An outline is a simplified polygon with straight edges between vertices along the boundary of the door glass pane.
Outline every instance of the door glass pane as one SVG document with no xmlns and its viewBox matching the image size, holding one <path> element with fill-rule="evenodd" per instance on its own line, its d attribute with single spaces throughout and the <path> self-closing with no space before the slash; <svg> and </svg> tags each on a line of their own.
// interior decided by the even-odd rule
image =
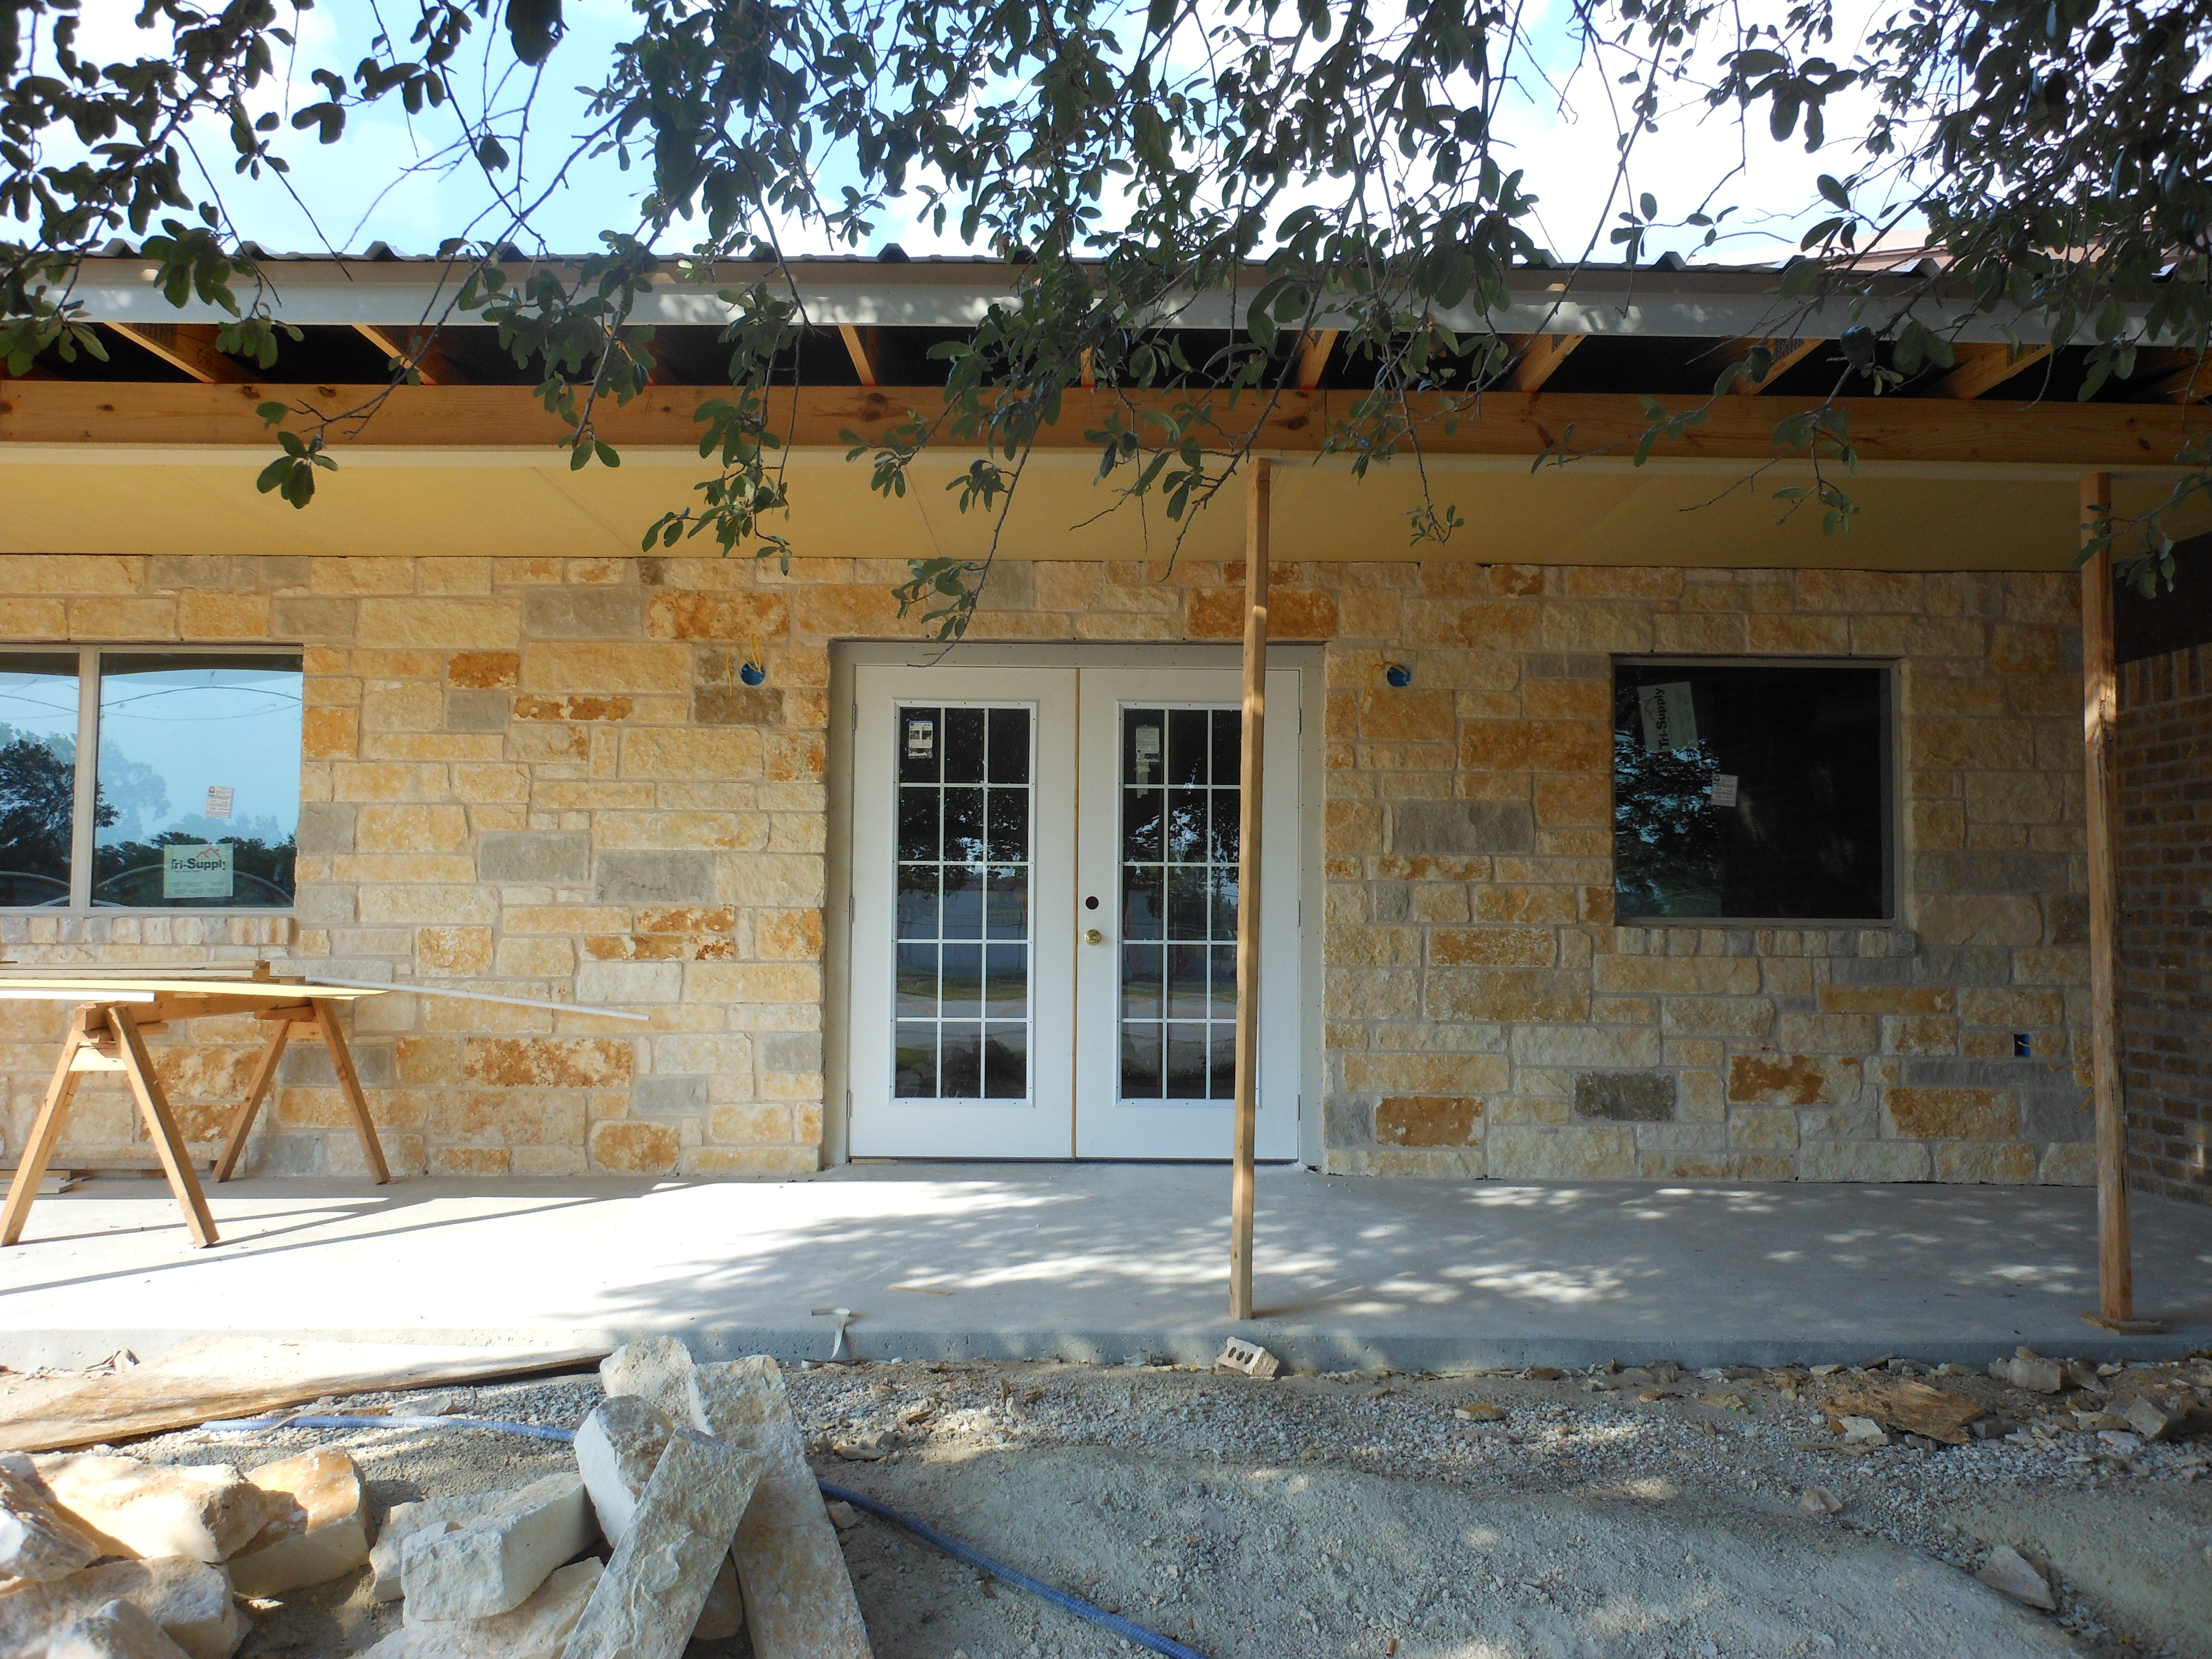
<svg viewBox="0 0 2212 1659">
<path fill-rule="evenodd" d="M 0 653 L 0 907 L 62 905 L 68 902 L 71 865 L 79 708 L 78 661 L 75 654 Z"/>
<path fill-rule="evenodd" d="M 1126 1100 L 1216 1100 L 1232 1095 L 1241 716 L 1235 708 L 1125 708 L 1121 710 L 1122 946 L 1121 950 L 1121 1097 Z"/>
<path fill-rule="evenodd" d="M 102 815 L 97 827 L 92 902 L 100 906 L 202 908 L 289 906 L 292 902 L 299 811 L 302 717 L 301 659 L 299 656 L 103 653 L 100 663 L 97 792 Z"/>
<path fill-rule="evenodd" d="M 898 1098 L 921 1100 L 1022 1100 L 1029 1097 L 1032 732 L 1029 708 L 900 706 L 894 710 L 899 806 L 895 1091 Z"/>
</svg>

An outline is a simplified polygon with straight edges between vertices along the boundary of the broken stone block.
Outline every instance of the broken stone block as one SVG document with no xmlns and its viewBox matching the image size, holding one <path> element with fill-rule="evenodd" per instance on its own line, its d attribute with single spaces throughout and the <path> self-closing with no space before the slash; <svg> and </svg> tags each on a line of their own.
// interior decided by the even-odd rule
<svg viewBox="0 0 2212 1659">
<path fill-rule="evenodd" d="M 1889 1443 L 1888 1437 L 1879 1425 L 1870 1418 L 1856 1415 L 1845 1415 L 1838 1419 L 1846 1444 L 1870 1447 L 1887 1446 Z"/>
<path fill-rule="evenodd" d="M 632 1396 L 645 1399 L 672 1423 L 704 1430 L 688 1417 L 687 1382 L 695 1365 L 688 1349 L 677 1338 L 662 1336 L 642 1339 L 620 1346 L 600 1363 L 603 1389 L 609 1396 Z"/>
<path fill-rule="evenodd" d="M 760 1481 L 738 1529 L 734 1553 L 756 1659 L 868 1659 L 871 1650 L 844 1559 L 805 1455 L 803 1439 L 791 1413 L 779 1369 L 771 1358 L 758 1357 L 696 1368 L 688 1378 L 691 1419 L 718 1437 L 762 1459 Z"/>
<path fill-rule="evenodd" d="M 2139 1395 L 2129 1401 L 2120 1414 L 2127 1426 L 2138 1433 L 2145 1442 L 2162 1441 L 2179 1435 L 2186 1425 L 2186 1413 L 2174 1410 L 2147 1396 Z"/>
<path fill-rule="evenodd" d="M 2044 1575 L 2011 1547 L 2001 1545 L 1993 1549 L 1985 1564 L 1975 1576 L 1981 1582 L 2019 1603 L 2048 1611 L 2056 1609 L 2056 1600 Z"/>
<path fill-rule="evenodd" d="M 688 1644 L 762 1475 L 761 1458 L 690 1429 L 678 1429 L 672 1435 L 636 1505 L 630 1526 L 564 1650 L 563 1659 L 678 1659 Z"/>
<path fill-rule="evenodd" d="M 2066 1386 L 2099 1395 L 2109 1394 L 2109 1387 L 2102 1379 L 2097 1368 L 2088 1362 L 2078 1359 L 2069 1359 L 2063 1367 L 2063 1378 Z"/>
<path fill-rule="evenodd" d="M 613 1396 L 602 1402 L 579 1429 L 574 1444 L 579 1467 L 603 1534 L 611 1544 L 619 1546 L 626 1535 L 638 1502 L 676 1429 L 665 1414 L 640 1396 Z M 732 1563 L 726 1553 L 692 1636 L 696 1641 L 720 1641 L 734 1636 L 743 1625 L 743 1602 Z"/>
<path fill-rule="evenodd" d="M 0 1456 L 0 1578 L 45 1582 L 62 1578 L 89 1565 L 104 1553 L 100 1543 L 60 1508 L 26 1455 Z"/>
<path fill-rule="evenodd" d="M 514 1495 L 511 1489 L 496 1489 L 479 1493 L 442 1496 L 426 1500 L 394 1505 L 387 1513 L 368 1556 L 375 1575 L 374 1598 L 381 1603 L 400 1600 L 404 1594 L 402 1553 L 408 1539 L 417 1531 L 434 1526 L 444 1530 L 464 1526 L 505 1505 Z"/>
<path fill-rule="evenodd" d="M 82 1526 L 97 1534 L 102 1553 L 149 1559 L 175 1555 L 210 1563 L 224 1561 L 253 1537 L 265 1520 L 264 1495 L 230 1465 L 161 1466 L 121 1455 L 61 1454 L 35 1458 L 33 1465 L 58 1504 Z"/>
<path fill-rule="evenodd" d="M 1801 1506 L 1809 1514 L 1823 1516 L 1837 1514 L 1845 1506 L 1844 1500 L 1831 1491 L 1819 1487 L 1808 1487 L 1800 1493 Z"/>
<path fill-rule="evenodd" d="M 1492 1423 L 1507 1420 L 1509 1414 L 1505 1409 L 1492 1403 L 1481 1401 L 1471 1401 L 1454 1408 L 1454 1417 L 1461 1421 Z"/>
<path fill-rule="evenodd" d="M 152 1618 L 129 1601 L 116 1600 L 70 1626 L 48 1647 L 46 1659 L 185 1659 L 185 1653 Z"/>
<path fill-rule="evenodd" d="M 410 1624 L 388 1635 L 362 1656 L 362 1659 L 557 1659 L 602 1575 L 602 1565 L 596 1559 L 587 1559 L 555 1571 L 520 1607 L 489 1619 Z"/>
<path fill-rule="evenodd" d="M 2030 1391 L 2048 1394 L 2060 1393 L 2065 1383 L 2064 1370 L 2057 1361 L 2034 1356 L 2027 1356 L 1993 1361 L 1989 1369 L 1993 1378 Z"/>
<path fill-rule="evenodd" d="M 63 1579 L 23 1586 L 0 1595 L 0 1659 L 44 1659 L 56 1634 L 118 1600 L 129 1601 L 151 1618 L 191 1659 L 230 1659 L 248 1632 L 248 1620 L 234 1599 L 228 1575 L 219 1567 L 181 1557 L 114 1562 L 86 1569 Z"/>
<path fill-rule="evenodd" d="M 234 1589 L 242 1596 L 262 1597 L 330 1581 L 353 1571 L 368 1559 L 370 1547 L 359 1470 L 348 1453 L 333 1448 L 264 1465 L 249 1473 L 247 1479 L 263 1492 L 270 1519 L 229 1564 Z"/>
<path fill-rule="evenodd" d="M 413 1530 L 401 1547 L 401 1577 L 409 1621 L 484 1619 L 519 1607 L 550 1573 L 588 1547 L 597 1534 L 588 1498 L 580 1477 L 567 1473 L 552 1475 L 506 1495 L 506 1503 L 488 1508 L 464 1525 L 436 1521 Z"/>
</svg>

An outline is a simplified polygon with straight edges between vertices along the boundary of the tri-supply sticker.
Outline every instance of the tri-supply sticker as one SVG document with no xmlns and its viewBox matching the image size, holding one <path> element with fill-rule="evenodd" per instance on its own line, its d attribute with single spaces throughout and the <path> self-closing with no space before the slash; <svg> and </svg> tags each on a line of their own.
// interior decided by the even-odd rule
<svg viewBox="0 0 2212 1659">
<path fill-rule="evenodd" d="M 906 756 L 910 758 L 929 758 L 934 756 L 934 719 L 926 718 L 908 718 L 906 722 Z"/>
<path fill-rule="evenodd" d="M 204 816 L 210 820 L 228 820 L 232 815 L 235 791 L 233 787 L 211 785 L 207 787 Z"/>
<path fill-rule="evenodd" d="M 1646 752 L 1654 754 L 1696 749 L 1699 742 L 1692 686 L 1686 682 L 1642 685 L 1638 691 Z"/>
<path fill-rule="evenodd" d="M 1711 787 L 1711 804 L 1717 808 L 1733 808 L 1737 805 L 1738 787 L 1738 775 L 1716 774 Z"/>
<path fill-rule="evenodd" d="M 170 844 L 163 846 L 163 897 L 167 898 L 230 898 L 234 896 L 233 848 L 228 843 L 207 844 Z"/>
<path fill-rule="evenodd" d="M 1151 783 L 1152 769 L 1158 763 L 1162 752 L 1162 727 L 1156 725 L 1140 725 L 1135 727 L 1133 750 L 1139 784 Z"/>
</svg>

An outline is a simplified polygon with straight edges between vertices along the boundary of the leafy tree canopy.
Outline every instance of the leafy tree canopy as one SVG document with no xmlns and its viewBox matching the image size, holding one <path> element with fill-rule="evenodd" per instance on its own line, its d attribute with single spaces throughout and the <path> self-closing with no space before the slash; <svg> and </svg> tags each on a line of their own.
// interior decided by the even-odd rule
<svg viewBox="0 0 2212 1659">
<path fill-rule="evenodd" d="M 711 282 L 736 264 L 729 396 L 709 404 L 702 451 L 714 465 L 696 505 L 652 526 L 648 547 L 696 538 L 790 556 L 777 529 L 787 489 L 765 390 L 805 318 L 786 258 L 795 246 L 869 247 L 891 210 L 1017 265 L 1016 302 L 994 308 L 969 339 L 942 346 L 946 398 L 876 443 L 853 442 L 880 490 L 902 494 L 933 441 L 982 453 L 956 482 L 963 506 L 994 507 L 1017 487 L 1031 439 L 1080 379 L 1124 391 L 1184 389 L 1163 416 L 1110 415 L 1095 434 L 1103 477 L 1182 519 L 1224 485 L 1253 422 L 1224 410 L 1280 381 L 1282 345 L 1324 319 L 1377 368 L 1376 389 L 1337 416 L 1328 441 L 1355 465 L 1419 452 L 1425 422 L 1449 420 L 1510 366 L 1508 340 L 1439 319 L 1503 307 L 1508 269 L 1538 254 L 1536 195 L 1500 112 L 1547 76 L 1544 32 L 1577 36 L 1614 124 L 1613 173 L 1589 242 L 1565 256 L 1638 258 L 1685 230 L 1713 244 L 1742 209 L 1788 217 L 1798 202 L 1662 204 L 1628 185 L 1636 148 L 1668 123 L 1704 120 L 1720 146 L 1802 146 L 1823 207 L 1778 285 L 1781 302 L 1849 313 L 1834 396 L 1883 392 L 1952 349 L 1873 273 L 1894 270 L 1898 240 L 1924 241 L 1942 269 L 1918 278 L 2055 342 L 2094 341 L 2086 396 L 2150 348 L 2202 355 L 2211 320 L 2206 0 L 1927 0 L 1863 19 L 1826 0 L 1580 0 L 1558 16 L 1497 0 L 630 0 L 628 33 L 605 58 L 570 60 L 562 0 L 399 0 L 357 62 L 315 63 L 301 32 L 311 0 L 142 0 L 143 53 L 106 62 L 85 46 L 77 0 L 0 0 L 0 349 L 19 372 L 39 350 L 100 351 L 71 291 L 76 258 L 118 233 L 142 239 L 164 293 L 223 307 L 222 347 L 273 364 L 281 324 L 228 198 L 247 186 L 284 188 L 299 145 L 347 145 L 365 108 L 396 102 L 439 138 L 441 164 L 482 170 L 494 211 L 446 243 L 458 277 L 442 321 L 480 317 L 544 364 L 543 398 L 571 422 L 573 465 L 617 464 L 592 416 L 643 389 L 650 360 L 629 316 L 642 284 L 669 265 Z M 506 269 L 569 171 L 612 157 L 639 186 L 587 259 L 514 276 Z M 1832 529 L 1849 524 L 1850 430 L 1833 402 L 1784 422 L 1777 441 L 1820 464 L 1818 495 Z M 305 506 L 333 416 L 269 405 L 283 449 L 261 483 Z M 921 561 L 902 595 L 949 635 L 965 627 L 983 566 Z M 1215 359 L 1193 363 L 1172 325 L 1195 297 L 1230 289 L 1248 325 Z M 550 138 L 529 125 L 546 76 L 586 88 L 583 131 Z M 2122 551 L 2140 582 L 2172 575 L 2171 543 L 2154 514 Z M 1653 405 L 1646 442 L 1697 422 L 1700 410 Z M 1715 395 L 1770 367 L 1758 347 L 1722 369 Z M 1414 515 L 1415 538 L 1448 537 L 1455 516 L 1433 505 Z M 2201 447 L 2175 499 L 2208 484 Z M 274 95 L 312 82 L 312 101 Z"/>
</svg>

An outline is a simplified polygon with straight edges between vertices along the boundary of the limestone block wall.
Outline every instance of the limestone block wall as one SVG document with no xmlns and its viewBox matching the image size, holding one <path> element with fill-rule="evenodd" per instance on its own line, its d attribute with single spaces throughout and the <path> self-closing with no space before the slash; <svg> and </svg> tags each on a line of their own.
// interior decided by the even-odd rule
<svg viewBox="0 0 2212 1659">
<path fill-rule="evenodd" d="M 2078 1181 L 2088 1174 L 2088 1123 L 2074 1066 L 2084 996 L 2075 591 L 2068 575 L 1901 575 L 1344 562 L 1278 568 L 1271 622 L 1278 637 L 1327 641 L 1325 1133 L 1329 1169 L 1371 1174 Z M 915 635 L 889 595 L 904 562 L 796 561 L 789 575 L 748 559 L 411 559 L 0 558 L 0 639 L 296 642 L 307 666 L 300 900 L 291 917 L 0 915 L 10 961 L 250 959 L 638 1010 L 648 1024 L 394 994 L 357 1009 L 356 1054 L 395 1169 L 477 1175 L 788 1173 L 820 1160 L 829 643 Z M 1886 657 L 1899 662 L 1901 906 L 1893 925 L 1834 930 L 1615 927 L 1609 859 L 1611 655 L 1648 652 Z M 978 637 L 1057 641 L 1234 641 L 1242 630 L 1238 567 L 1003 562 L 994 574 Z M 346 1172 L 359 1162 L 322 1054 L 307 1044 L 289 1055 L 248 1167 L 272 1172 Z M 253 1053 L 248 1022 L 204 1022 L 160 1056 L 196 1143 L 209 1148 Z M 7 1146 L 21 1145 L 64 1013 L 54 1006 L 0 1004 Z M 87 1164 L 145 1155 L 120 1093 L 93 1086 L 63 1158 Z M 1406 690 L 1384 684 L 1387 662 L 1415 670 Z M 737 673 L 750 656 L 769 671 L 759 688 Z"/>
</svg>

